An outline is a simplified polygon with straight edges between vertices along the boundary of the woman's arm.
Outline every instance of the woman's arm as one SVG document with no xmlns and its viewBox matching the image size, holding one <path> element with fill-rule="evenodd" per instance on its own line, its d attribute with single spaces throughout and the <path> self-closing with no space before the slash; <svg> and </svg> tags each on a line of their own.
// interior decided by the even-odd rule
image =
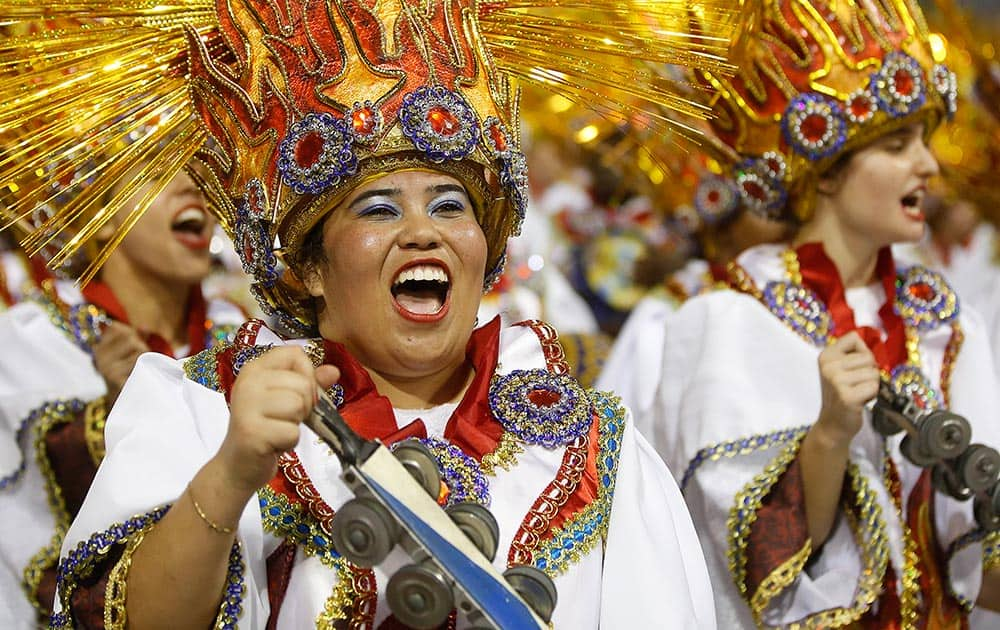
<svg viewBox="0 0 1000 630">
<path fill-rule="evenodd" d="M 236 380 L 232 392 L 229 428 L 218 453 L 198 471 L 186 489 L 159 523 L 149 531 L 141 545 L 135 551 L 127 579 L 126 609 L 129 628 L 208 628 L 214 622 L 223 595 L 229 556 L 240 514 L 254 493 L 275 475 L 280 454 L 295 447 L 299 437 L 299 424 L 315 405 L 317 385 L 329 388 L 339 377 L 338 371 L 330 365 L 315 369 L 300 347 L 282 347 L 270 351 L 245 366 Z"/>
<path fill-rule="evenodd" d="M 857 333 L 851 332 L 824 350 L 819 357 L 822 397 L 822 406 L 818 420 L 810 429 L 803 441 L 798 458 L 802 471 L 808 532 L 814 549 L 819 548 L 826 540 L 832 530 L 837 513 L 846 469 L 850 442 L 861 427 L 863 405 L 877 395 L 880 380 L 879 371 L 872 354 Z"/>
</svg>

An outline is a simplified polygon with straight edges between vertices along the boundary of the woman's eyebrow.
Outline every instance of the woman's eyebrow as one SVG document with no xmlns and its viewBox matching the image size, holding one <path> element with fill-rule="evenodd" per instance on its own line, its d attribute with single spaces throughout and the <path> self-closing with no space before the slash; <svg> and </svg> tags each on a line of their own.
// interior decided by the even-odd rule
<svg viewBox="0 0 1000 630">
<path fill-rule="evenodd" d="M 462 185 L 447 183 L 449 184 L 439 184 L 426 187 L 427 192 L 438 194 L 449 192 L 458 192 L 467 195 L 466 189 Z"/>
<path fill-rule="evenodd" d="M 389 188 L 387 189 L 374 189 L 366 191 L 358 195 L 349 205 L 353 207 L 360 202 L 373 197 L 379 197 L 383 196 L 392 197 L 397 197 L 401 194 L 401 190 L 397 188 Z"/>
</svg>

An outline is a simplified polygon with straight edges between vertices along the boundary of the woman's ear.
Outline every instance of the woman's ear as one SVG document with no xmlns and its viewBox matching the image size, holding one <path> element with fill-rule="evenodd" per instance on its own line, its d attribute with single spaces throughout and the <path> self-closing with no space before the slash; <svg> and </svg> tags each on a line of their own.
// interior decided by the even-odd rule
<svg viewBox="0 0 1000 630">
<path fill-rule="evenodd" d="M 305 266 L 301 275 L 303 284 L 308 292 L 313 297 L 323 297 L 323 283 L 321 275 L 315 265 L 310 264 Z"/>
<path fill-rule="evenodd" d="M 824 195 L 829 196 L 835 194 L 839 188 L 841 183 L 841 175 L 839 171 L 835 172 L 829 172 L 819 177 L 817 181 L 816 188 L 818 193 Z"/>
</svg>

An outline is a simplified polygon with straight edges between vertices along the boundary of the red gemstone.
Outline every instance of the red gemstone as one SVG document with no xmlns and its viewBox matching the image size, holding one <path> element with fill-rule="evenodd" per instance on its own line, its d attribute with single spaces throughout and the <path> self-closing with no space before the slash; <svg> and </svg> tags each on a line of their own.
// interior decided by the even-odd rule
<svg viewBox="0 0 1000 630">
<path fill-rule="evenodd" d="M 715 190 L 710 190 L 707 195 L 707 199 L 708 203 L 713 204 L 713 205 L 718 203 L 720 199 L 720 195 L 719 191 Z"/>
<path fill-rule="evenodd" d="M 495 149 L 500 152 L 506 151 L 508 147 L 506 138 L 501 128 L 497 125 L 492 125 L 488 132 L 493 142 Z"/>
<path fill-rule="evenodd" d="M 781 169 L 781 165 L 780 161 L 774 158 L 769 158 L 766 162 L 767 167 L 772 175 L 776 176 L 780 173 Z"/>
<path fill-rule="evenodd" d="M 935 289 L 927 283 L 923 282 L 911 284 L 907 289 L 912 297 L 925 301 L 929 301 L 935 296 Z"/>
<path fill-rule="evenodd" d="M 352 126 L 355 133 L 362 136 L 366 136 L 370 135 L 375 131 L 376 121 L 376 115 L 374 111 L 366 106 L 352 112 Z"/>
<path fill-rule="evenodd" d="M 864 96 L 857 96 L 850 102 L 849 107 L 851 112 L 855 118 L 863 119 L 871 113 L 872 109 L 870 100 Z"/>
<path fill-rule="evenodd" d="M 800 131 L 803 137 L 812 144 L 821 141 L 828 130 L 828 123 L 825 117 L 819 114 L 814 113 L 806 116 L 800 124 Z"/>
<path fill-rule="evenodd" d="M 893 78 L 895 86 L 895 92 L 904 96 L 909 96 L 913 93 L 914 87 L 914 80 L 912 75 L 908 70 L 901 68 L 895 71 Z"/>
<path fill-rule="evenodd" d="M 302 168 L 309 168 L 315 164 L 319 159 L 324 148 L 325 140 L 319 133 L 313 132 L 309 132 L 300 138 L 295 147 L 295 159 L 297 164 Z"/>
<path fill-rule="evenodd" d="M 538 407 L 548 407 L 558 402 L 561 398 L 561 393 L 545 389 L 534 389 L 528 393 L 528 398 L 532 404 Z"/>
<path fill-rule="evenodd" d="M 427 113 L 427 120 L 434 132 L 442 136 L 451 136 L 458 132 L 460 127 L 459 120 L 449 110 L 442 106 L 436 106 L 429 109 Z"/>
<path fill-rule="evenodd" d="M 750 197 L 762 201 L 767 201 L 767 191 L 758 182 L 750 180 L 743 182 L 743 189 Z"/>
</svg>

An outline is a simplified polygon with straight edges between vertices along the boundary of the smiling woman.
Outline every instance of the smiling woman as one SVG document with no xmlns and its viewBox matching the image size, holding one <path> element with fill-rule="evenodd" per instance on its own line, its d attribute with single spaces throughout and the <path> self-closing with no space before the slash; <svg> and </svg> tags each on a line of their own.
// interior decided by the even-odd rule
<svg viewBox="0 0 1000 630">
<path fill-rule="evenodd" d="M 411 450 L 415 439 L 431 453 L 444 484 L 434 495 L 454 520 L 488 505 L 496 519 L 495 547 L 484 545 L 485 561 L 514 576 L 548 574 L 559 596 L 551 622 L 565 628 L 665 626 L 715 628 L 707 576 L 692 525 L 668 472 L 631 425 L 630 414 L 613 395 L 585 389 L 571 378 L 555 331 L 540 321 L 502 330 L 498 319 L 477 327 L 479 300 L 503 270 L 506 240 L 518 230 L 527 206 L 525 163 L 517 142 L 516 94 L 482 45 L 475 2 L 463 1 L 365 4 L 287 2 L 291 22 L 270 3 L 220 2 L 219 34 L 202 39 L 189 32 L 190 92 L 196 109 L 215 140 L 201 156 L 213 169 L 202 181 L 235 241 L 260 303 L 296 339 L 284 339 L 256 320 L 243 326 L 232 343 L 181 362 L 149 357 L 138 364 L 108 421 L 108 458 L 64 544 L 55 627 L 99 627 L 109 620 L 131 627 L 277 627 L 402 627 L 392 589 L 416 570 L 399 546 L 371 568 L 349 563 L 352 539 L 338 538 L 337 515 L 352 495 L 338 458 L 302 425 L 324 390 L 354 432 L 393 448 Z M 433 623 L 422 620 L 419 627 L 478 627 L 484 622 L 464 607 L 447 604 Z M 194 227 L 183 213 L 170 215 L 175 228 Z M 314 53 L 272 59 L 287 49 Z M 277 42 L 266 54 L 255 47 L 262 40 Z M 402 599 L 425 602 L 419 590 Z"/>
</svg>

